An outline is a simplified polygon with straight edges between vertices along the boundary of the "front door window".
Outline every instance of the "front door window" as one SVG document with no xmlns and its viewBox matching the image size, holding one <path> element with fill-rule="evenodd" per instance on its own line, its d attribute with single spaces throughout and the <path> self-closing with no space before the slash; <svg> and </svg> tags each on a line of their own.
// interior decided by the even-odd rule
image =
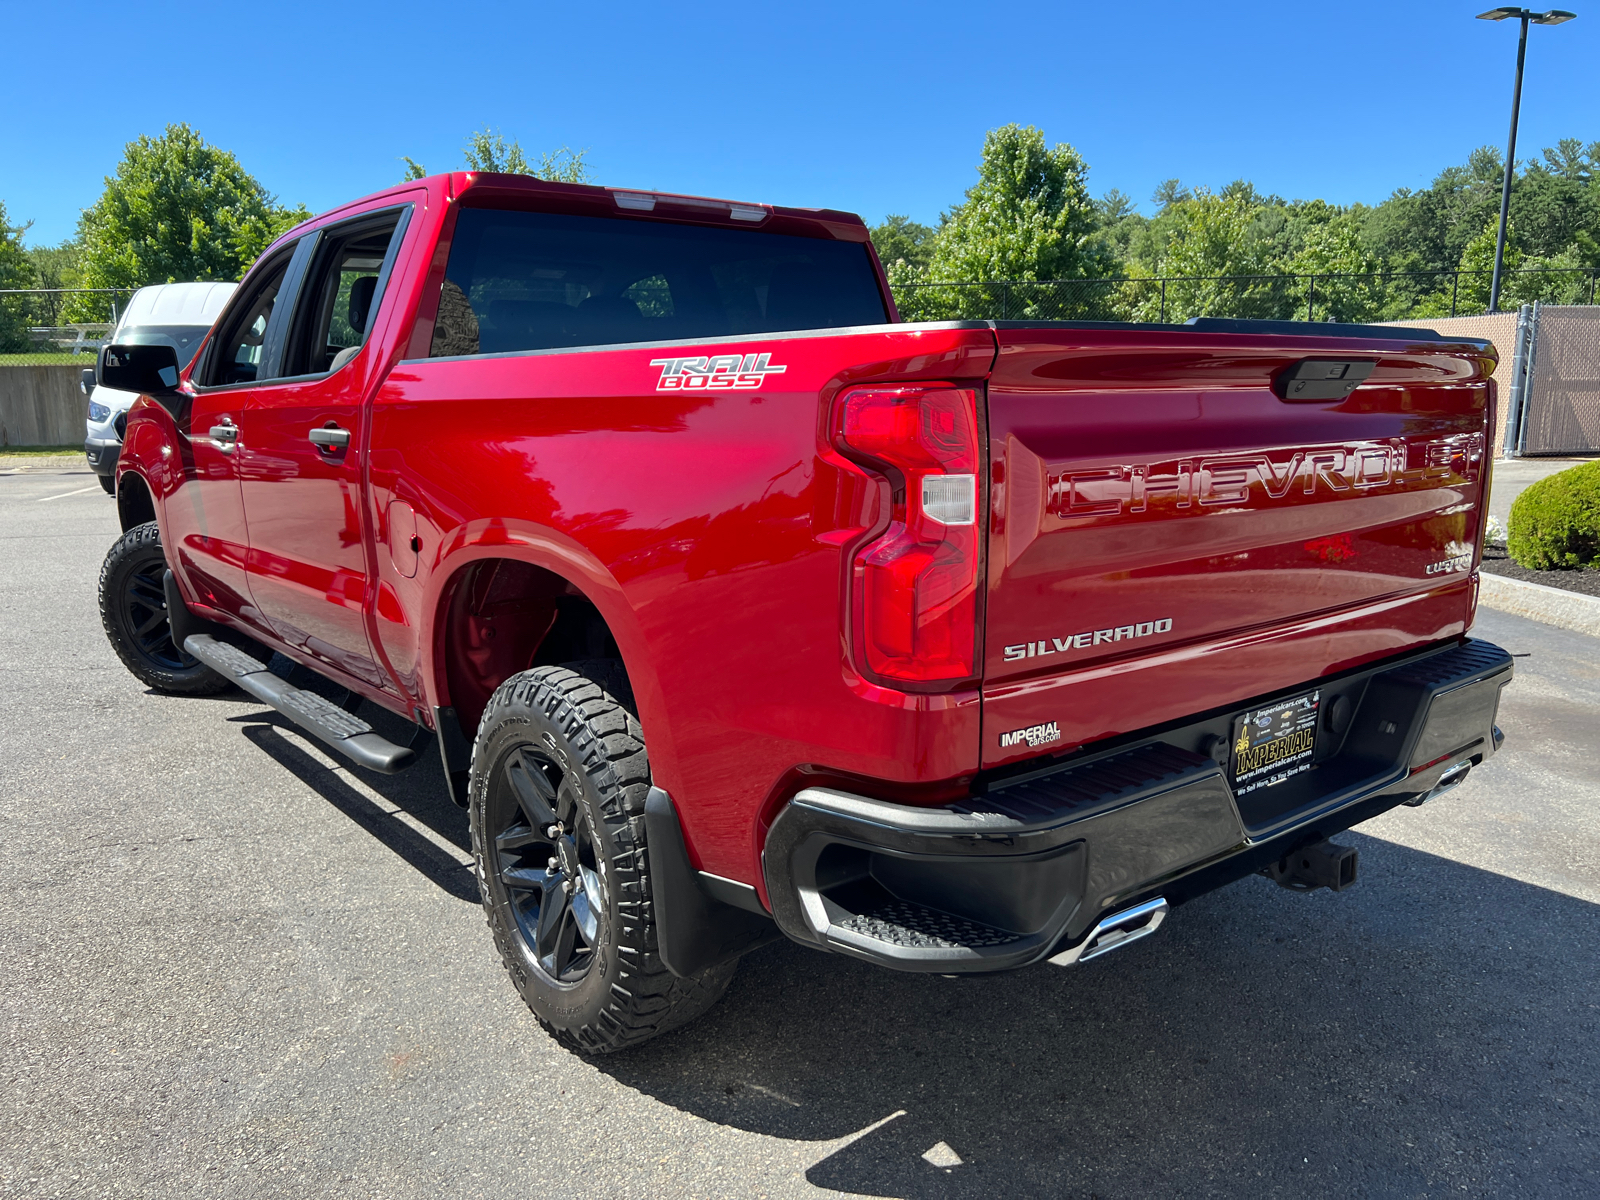
<svg viewBox="0 0 1600 1200">
<path fill-rule="evenodd" d="M 249 532 L 252 594 L 271 631 L 281 640 L 336 670 L 380 688 L 393 686 L 372 655 L 366 628 L 368 585 L 362 475 L 365 395 L 382 365 L 360 353 L 381 314 L 383 268 L 401 223 L 399 210 L 391 209 L 317 231 L 280 353 L 267 336 L 260 362 L 275 378 L 252 389 L 241 438 L 246 446 L 239 464 Z"/>
</svg>

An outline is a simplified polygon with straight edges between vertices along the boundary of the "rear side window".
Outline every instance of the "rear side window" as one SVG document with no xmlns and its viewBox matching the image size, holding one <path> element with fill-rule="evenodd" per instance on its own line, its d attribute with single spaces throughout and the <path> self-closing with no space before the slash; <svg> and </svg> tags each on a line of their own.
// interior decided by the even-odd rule
<svg viewBox="0 0 1600 1200">
<path fill-rule="evenodd" d="M 431 351 L 433 357 L 737 335 L 885 323 L 888 319 L 866 244 L 733 229 L 671 224 L 657 221 L 465 208 L 457 219 Z"/>
</svg>

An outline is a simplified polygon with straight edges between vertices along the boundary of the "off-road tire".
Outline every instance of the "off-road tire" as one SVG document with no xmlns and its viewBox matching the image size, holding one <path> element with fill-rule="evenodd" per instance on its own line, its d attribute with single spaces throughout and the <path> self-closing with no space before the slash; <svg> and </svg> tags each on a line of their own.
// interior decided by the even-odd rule
<svg viewBox="0 0 1600 1200">
<path fill-rule="evenodd" d="M 597 660 L 563 666 L 540 666 L 509 678 L 493 695 L 482 717 L 472 755 L 469 813 L 478 881 L 490 930 L 510 977 L 535 1017 L 562 1044 L 581 1053 L 604 1053 L 630 1047 L 695 1019 L 719 999 L 735 972 L 736 961 L 716 966 L 689 980 L 672 975 L 658 956 L 644 813 L 650 778 L 648 757 L 631 697 L 614 694 L 627 691 L 620 664 Z M 546 784 L 559 775 L 556 789 L 566 788 L 573 821 L 586 820 L 593 855 L 603 883 L 597 933 L 583 977 L 563 983 L 549 973 L 513 907 L 513 888 L 501 879 L 505 857 L 497 840 L 511 836 L 492 826 L 506 822 L 506 797 L 515 791 L 506 772 L 529 750 L 547 764 Z M 605 678 L 614 692 L 593 678 Z"/>
<path fill-rule="evenodd" d="M 148 687 L 166 693 L 184 695 L 213 695 L 228 689 L 229 681 L 173 645 L 165 622 L 166 604 L 162 580 L 166 565 L 157 524 L 153 520 L 130 529 L 112 546 L 103 563 L 99 581 L 99 598 L 101 621 L 114 651 L 132 674 Z"/>
</svg>

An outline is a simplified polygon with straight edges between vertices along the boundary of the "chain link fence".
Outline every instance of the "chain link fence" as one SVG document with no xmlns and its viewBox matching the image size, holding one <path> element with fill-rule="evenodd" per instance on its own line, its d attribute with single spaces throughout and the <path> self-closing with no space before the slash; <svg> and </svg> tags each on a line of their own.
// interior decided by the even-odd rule
<svg viewBox="0 0 1600 1200">
<path fill-rule="evenodd" d="M 1590 455 L 1600 453 L 1600 309 L 1592 306 L 1559 308 L 1540 306 L 1534 326 L 1529 367 L 1527 410 L 1520 439 L 1519 452 L 1530 455 Z"/>
<path fill-rule="evenodd" d="M 64 365 L 91 366 L 101 346 L 105 344 L 135 289 L 0 289 L 0 366 Z"/>
<path fill-rule="evenodd" d="M 903 320 L 1085 321 L 1181 323 L 1197 316 L 1310 321 L 1371 322 L 1473 315 L 1487 312 L 1491 271 L 1449 271 L 1298 275 L 1253 275 L 903 284 L 892 289 Z M 1594 304 L 1600 269 L 1539 268 L 1506 273 L 1502 284 L 1501 309 L 1537 300 L 1546 304 Z"/>
</svg>

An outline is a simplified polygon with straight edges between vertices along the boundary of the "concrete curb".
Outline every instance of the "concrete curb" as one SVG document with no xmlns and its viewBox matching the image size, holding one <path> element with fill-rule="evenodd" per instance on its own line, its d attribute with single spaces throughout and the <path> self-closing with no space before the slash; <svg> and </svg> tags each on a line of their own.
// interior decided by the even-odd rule
<svg viewBox="0 0 1600 1200">
<path fill-rule="evenodd" d="M 0 474 L 7 474 L 29 471 L 58 471 L 64 468 L 82 467 L 86 472 L 89 468 L 85 457 L 82 453 L 59 455 L 8 455 L 0 454 Z"/>
<path fill-rule="evenodd" d="M 1524 617 L 1562 628 L 1600 637 L 1600 598 L 1524 581 L 1482 572 L 1479 602 L 1482 606 Z"/>
</svg>

